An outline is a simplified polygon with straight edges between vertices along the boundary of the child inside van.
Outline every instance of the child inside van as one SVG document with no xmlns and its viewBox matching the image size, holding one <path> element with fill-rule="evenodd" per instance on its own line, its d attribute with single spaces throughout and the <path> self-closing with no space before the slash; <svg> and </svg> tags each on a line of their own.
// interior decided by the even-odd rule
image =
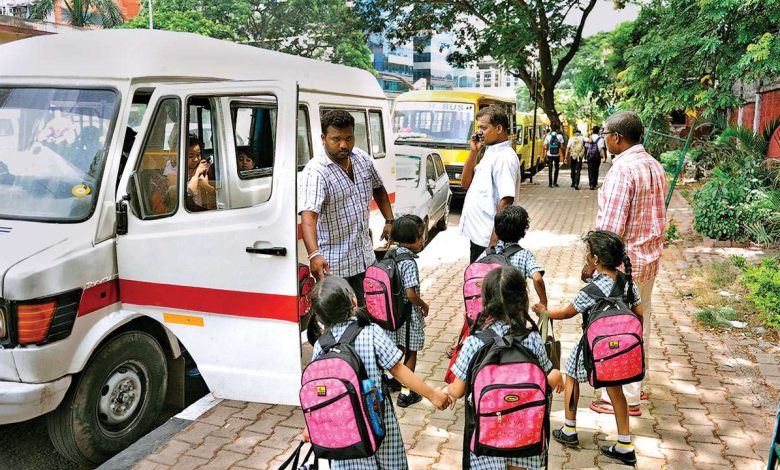
<svg viewBox="0 0 780 470">
<path fill-rule="evenodd" d="M 254 169 L 256 165 L 255 162 L 249 153 L 249 151 L 243 148 L 239 148 L 236 152 L 237 160 L 237 165 L 239 172 L 243 170 L 250 170 Z"/>
<path fill-rule="evenodd" d="M 535 357 L 545 373 L 549 386 L 559 394 L 563 389 L 563 380 L 559 370 L 554 369 L 547 355 L 540 334 L 532 328 L 533 322 L 528 314 L 528 299 L 526 283 L 522 274 L 513 266 L 502 266 L 491 271 L 484 279 L 482 290 L 483 310 L 476 320 L 473 331 L 482 331 L 491 329 L 499 336 L 511 335 L 524 338 L 521 342 Z M 472 469 L 539 469 L 545 467 L 546 457 L 546 445 L 542 454 L 525 457 L 514 457 L 478 456 L 465 447 L 464 452 L 469 452 L 469 460 Z M 473 334 L 467 338 L 459 355 L 452 369 L 457 379 L 444 390 L 447 394 L 456 399 L 465 395 L 467 377 L 475 354 L 486 344 L 477 336 Z M 488 318 L 493 319 L 485 325 Z"/>
<path fill-rule="evenodd" d="M 499 254 L 509 250 L 515 252 L 508 257 L 510 264 L 516 268 L 527 278 L 533 280 L 534 288 L 538 296 L 540 304 L 547 306 L 547 299 L 546 288 L 543 277 L 545 271 L 532 252 L 519 246 L 519 241 L 524 238 L 530 225 L 529 215 L 523 207 L 517 206 L 507 206 L 501 212 L 497 213 L 494 219 L 494 228 L 498 241 L 494 251 Z M 478 259 L 483 259 L 487 254 L 487 250 Z"/>
<path fill-rule="evenodd" d="M 440 390 L 433 388 L 425 383 L 401 362 L 403 356 L 400 350 L 395 346 L 381 327 L 371 323 L 362 311 L 357 308 L 357 300 L 354 292 L 347 281 L 337 276 L 328 276 L 317 284 L 312 295 L 312 309 L 316 317 L 310 321 L 307 331 L 308 341 L 314 345 L 313 358 L 317 358 L 323 352 L 320 343 L 322 335 L 329 331 L 337 341 L 353 322 L 358 322 L 363 328 L 355 338 L 353 344 L 354 350 L 361 359 L 367 375 L 375 383 L 381 383 L 382 370 L 388 370 L 397 378 L 416 392 L 430 400 L 432 404 L 440 410 L 446 408 L 449 403 L 449 397 Z M 331 468 L 335 470 L 344 469 L 408 469 L 401 433 L 392 405 L 388 404 L 384 406 L 385 436 L 375 455 L 363 459 L 332 460 Z M 309 441 L 309 432 L 307 428 L 302 436 L 305 441 Z M 325 331 L 321 330 L 320 323 L 324 326 Z"/>
<path fill-rule="evenodd" d="M 624 244 L 620 237 L 612 232 L 597 230 L 588 233 L 584 239 L 586 247 L 586 263 L 595 268 L 594 275 L 587 281 L 589 285 L 595 285 L 606 297 L 610 294 L 619 277 L 624 275 L 617 270 L 622 263 L 625 269 L 625 280 L 624 299 L 635 314 L 641 317 L 642 309 L 639 293 L 631 278 L 631 265 L 629 257 L 625 253 Z M 576 403 L 579 398 L 579 383 L 588 381 L 588 374 L 585 367 L 584 354 L 580 351 L 582 342 L 578 342 L 568 359 L 564 369 L 566 379 L 564 400 L 565 416 L 565 423 L 563 427 L 552 431 L 553 438 L 563 445 L 576 448 L 580 445 L 576 429 Z M 629 430 L 629 409 L 621 386 L 606 387 L 614 409 L 618 433 L 617 442 L 609 446 L 600 446 L 601 453 L 629 465 L 636 464 L 636 457 Z M 587 323 L 587 318 L 598 300 L 589 294 L 587 285 L 577 295 L 572 303 L 565 308 L 549 311 L 549 319 L 567 319 L 579 314 L 583 314 L 583 330 Z M 542 304 L 536 304 L 532 309 L 538 314 L 546 309 Z"/>
<path fill-rule="evenodd" d="M 405 364 L 411 371 L 415 370 L 418 351 L 422 350 L 425 340 L 424 326 L 425 322 L 424 318 L 428 316 L 429 308 L 428 304 L 420 298 L 419 291 L 420 284 L 417 264 L 414 259 L 403 259 L 397 264 L 403 283 L 405 298 L 405 304 L 410 308 L 410 317 L 401 328 L 393 332 L 387 332 L 405 354 Z M 406 254 L 416 257 L 416 253 L 420 252 L 425 242 L 424 238 L 425 228 L 423 220 L 416 215 L 408 214 L 397 218 L 392 225 L 391 239 L 398 244 L 397 254 Z M 400 388 L 401 392 L 398 397 L 397 406 L 404 408 L 421 401 L 423 397 L 392 379 L 388 383 L 391 390 Z"/>
</svg>

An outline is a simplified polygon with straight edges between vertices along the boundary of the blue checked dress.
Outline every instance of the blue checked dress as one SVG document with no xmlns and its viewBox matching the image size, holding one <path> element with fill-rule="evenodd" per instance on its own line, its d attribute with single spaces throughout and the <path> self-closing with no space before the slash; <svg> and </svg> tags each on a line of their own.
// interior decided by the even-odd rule
<svg viewBox="0 0 780 470">
<path fill-rule="evenodd" d="M 470 452 L 470 463 L 472 470 L 505 470 L 508 466 L 523 467 L 530 470 L 538 470 L 544 467 L 547 456 L 546 450 L 542 455 L 523 457 L 511 457 L 477 456 Z M 475 354 L 485 343 L 477 337 L 471 334 L 466 340 L 461 351 L 452 367 L 452 371 L 459 380 L 465 381 L 470 363 Z M 529 334 L 521 343 L 535 354 L 546 375 L 552 370 L 553 366 L 547 355 L 540 334 L 534 331 Z M 489 326 L 498 334 L 502 336 L 508 333 L 510 326 L 500 321 L 496 321 Z"/>
<path fill-rule="evenodd" d="M 534 273 L 539 272 L 543 275 L 545 271 L 541 265 L 536 259 L 532 252 L 524 248 L 521 249 L 521 250 L 509 257 L 510 264 L 516 268 L 527 278 L 531 278 Z M 512 246 L 517 246 L 517 243 L 505 243 L 502 241 L 498 241 L 496 245 L 496 253 L 500 253 Z M 488 254 L 484 251 L 478 258 L 478 260 L 483 258 Z"/>
<path fill-rule="evenodd" d="M 391 338 L 398 346 L 405 346 L 406 340 L 406 328 L 411 325 L 409 341 L 409 350 L 414 351 L 418 351 L 422 350 L 425 340 L 425 333 L 424 331 L 425 321 L 421 311 L 416 305 L 412 305 L 412 309 L 410 318 L 402 327 L 395 331 L 386 331 Z M 418 268 L 415 260 L 402 260 L 397 263 L 398 270 L 402 278 L 404 289 L 413 288 L 419 295 L 419 277 Z M 416 256 L 412 251 L 404 247 L 397 248 L 397 254 L 406 254 Z M 405 305 L 410 302 L 405 298 Z"/>
<path fill-rule="evenodd" d="M 334 274 L 345 278 L 365 272 L 367 267 L 375 261 L 373 245 L 369 235 L 369 205 L 373 196 L 373 191 L 384 184 L 375 168 L 370 155 L 355 147 L 350 155 L 354 177 L 354 181 L 350 179 L 341 167 L 330 159 L 322 147 L 317 156 L 306 165 L 301 174 L 298 191 L 298 213 L 310 211 L 318 214 L 317 231 L 318 247 Z"/>
<path fill-rule="evenodd" d="M 386 435 L 376 454 L 370 458 L 342 460 L 332 460 L 329 467 L 334 470 L 368 470 L 381 469 L 385 470 L 407 469 L 408 465 L 399 425 L 392 404 L 392 400 L 388 395 L 385 399 L 385 413 Z M 378 384 L 382 383 L 382 371 L 390 369 L 402 360 L 403 355 L 399 349 L 391 342 L 382 328 L 375 324 L 368 324 L 354 340 L 354 347 L 364 364 L 368 377 Z M 353 316 L 350 320 L 335 325 L 331 328 L 334 338 L 338 340 L 352 321 L 358 321 Z M 322 352 L 319 341 L 314 344 L 312 360 Z"/>
<path fill-rule="evenodd" d="M 583 383 L 588 381 L 588 377 L 584 362 L 584 354 L 579 354 L 580 346 L 580 341 L 578 341 L 568 358 L 564 368 L 563 373 L 573 378 L 578 382 Z M 597 299 L 593 298 L 584 288 L 577 295 L 572 303 L 576 311 L 581 314 L 589 313 L 592 308 L 596 305 Z M 603 292 L 605 296 L 610 294 L 614 286 L 615 282 L 611 277 L 605 274 L 597 272 L 593 277 L 588 280 L 588 284 L 594 284 Z M 636 283 L 632 283 L 634 296 L 634 302 L 628 306 L 631 308 L 641 304 L 641 299 L 637 288 Z M 628 282 L 623 295 L 627 296 L 628 292 Z"/>
</svg>

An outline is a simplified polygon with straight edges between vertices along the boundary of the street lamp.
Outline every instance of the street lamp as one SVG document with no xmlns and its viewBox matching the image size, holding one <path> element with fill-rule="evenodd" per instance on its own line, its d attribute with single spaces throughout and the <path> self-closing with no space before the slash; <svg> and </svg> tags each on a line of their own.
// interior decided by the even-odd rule
<svg viewBox="0 0 780 470">
<path fill-rule="evenodd" d="M 153 17 L 152 4 L 152 0 L 148 0 L 149 23 L 149 29 L 152 30 L 153 30 Z"/>
</svg>

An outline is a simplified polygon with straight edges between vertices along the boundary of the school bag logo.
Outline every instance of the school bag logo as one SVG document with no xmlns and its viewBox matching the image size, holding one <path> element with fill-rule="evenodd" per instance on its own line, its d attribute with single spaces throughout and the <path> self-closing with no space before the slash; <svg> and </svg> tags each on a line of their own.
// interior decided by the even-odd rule
<svg viewBox="0 0 780 470">
<path fill-rule="evenodd" d="M 588 294 L 598 301 L 587 316 L 580 352 L 584 355 L 584 361 L 590 384 L 594 387 L 616 386 L 641 381 L 645 374 L 645 364 L 643 348 L 643 326 L 641 318 L 632 311 L 623 298 L 625 286 L 625 278 L 621 272 L 609 296 L 604 296 L 602 291 L 593 284 L 589 284 L 585 289 Z"/>
<path fill-rule="evenodd" d="M 501 336 L 490 328 L 475 335 L 485 343 L 475 355 L 470 364 L 466 382 L 466 426 L 464 434 L 464 448 L 468 448 L 477 456 L 522 457 L 541 454 L 546 448 L 549 438 L 549 396 L 551 392 L 543 369 L 535 355 L 522 344 L 523 337 L 507 335 Z M 469 468 L 469 456 L 464 452 L 463 468 Z"/>
<path fill-rule="evenodd" d="M 338 459 L 350 459 L 370 457 L 376 453 L 385 435 L 383 395 L 378 385 L 369 379 L 363 363 L 353 346 L 354 340 L 363 329 L 357 322 L 353 320 L 337 342 L 330 331 L 319 340 L 323 352 L 304 369 L 299 397 L 315 455 L 319 458 Z"/>
<path fill-rule="evenodd" d="M 384 329 L 392 331 L 398 330 L 408 318 L 408 309 L 405 305 L 405 299 L 402 276 L 398 269 L 397 263 L 403 260 L 412 260 L 415 256 L 408 254 L 398 254 L 396 250 L 389 250 L 381 261 L 376 262 L 367 268 L 363 286 L 365 294 L 366 308 L 372 322 L 376 323 Z"/>
<path fill-rule="evenodd" d="M 558 139 L 558 134 L 554 132 L 549 133 L 550 141 L 548 145 L 548 149 L 550 154 L 555 156 L 559 155 L 560 149 L 560 142 Z"/>
<path fill-rule="evenodd" d="M 509 258 L 523 249 L 518 245 L 511 245 L 500 253 L 496 253 L 495 247 L 488 249 L 485 257 L 469 265 L 464 272 L 464 277 L 463 294 L 465 306 L 467 323 L 472 326 L 482 309 L 481 287 L 485 276 L 491 271 L 502 266 L 511 266 Z"/>
</svg>

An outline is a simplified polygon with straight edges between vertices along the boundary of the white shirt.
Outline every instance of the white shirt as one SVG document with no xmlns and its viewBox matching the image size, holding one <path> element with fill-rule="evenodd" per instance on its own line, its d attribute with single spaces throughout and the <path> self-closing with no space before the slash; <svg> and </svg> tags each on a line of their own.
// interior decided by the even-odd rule
<svg viewBox="0 0 780 470">
<path fill-rule="evenodd" d="M 597 142 L 597 145 L 598 149 L 605 149 L 605 140 L 602 138 L 597 134 L 592 134 L 590 137 L 590 142 Z"/>
<path fill-rule="evenodd" d="M 465 197 L 459 228 L 460 233 L 479 246 L 488 246 L 493 229 L 497 203 L 505 197 L 516 197 L 519 160 L 510 140 L 498 144 L 487 146 L 483 158 L 475 168 L 474 176 Z"/>
<path fill-rule="evenodd" d="M 545 137 L 544 144 L 548 148 L 547 155 L 550 156 L 557 156 L 561 154 L 560 149 L 558 154 L 552 154 L 549 148 L 549 145 L 551 141 L 552 135 L 554 133 L 550 133 Z M 560 148 L 563 148 L 564 140 L 564 138 L 562 134 L 555 132 L 556 137 L 560 144 Z"/>
</svg>

